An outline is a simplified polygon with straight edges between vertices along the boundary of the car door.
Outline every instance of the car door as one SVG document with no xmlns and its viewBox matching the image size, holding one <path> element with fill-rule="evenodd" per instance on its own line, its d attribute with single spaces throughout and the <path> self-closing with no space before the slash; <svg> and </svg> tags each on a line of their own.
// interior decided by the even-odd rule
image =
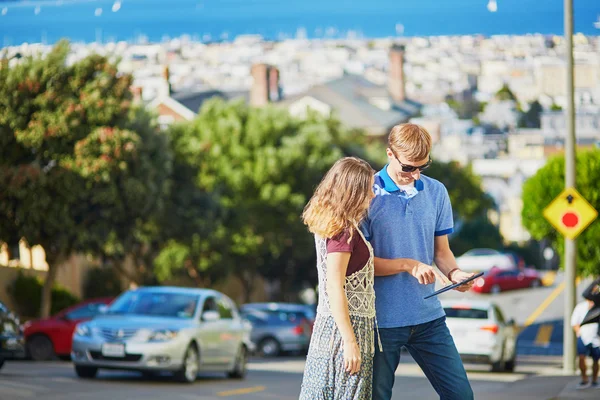
<svg viewBox="0 0 600 400">
<path fill-rule="evenodd" d="M 218 307 L 222 329 L 219 338 L 220 342 L 219 344 L 220 350 L 219 359 L 220 363 L 227 364 L 231 363 L 237 354 L 242 333 L 242 322 L 236 312 L 232 301 L 225 296 L 221 296 L 218 300 Z"/>
<path fill-rule="evenodd" d="M 211 295 L 206 297 L 204 300 L 199 317 L 199 327 L 197 331 L 196 337 L 200 344 L 201 364 L 209 366 L 211 365 L 220 364 L 218 359 L 220 351 L 220 336 L 221 324 L 217 298 Z M 219 317 L 213 320 L 212 315 L 216 315 Z"/>
</svg>

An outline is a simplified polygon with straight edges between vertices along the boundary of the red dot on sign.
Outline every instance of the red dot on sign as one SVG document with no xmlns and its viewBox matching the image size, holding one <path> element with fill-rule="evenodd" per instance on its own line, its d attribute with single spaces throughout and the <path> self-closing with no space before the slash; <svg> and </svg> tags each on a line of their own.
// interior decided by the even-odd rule
<svg viewBox="0 0 600 400">
<path fill-rule="evenodd" d="M 579 220 L 578 216 L 575 213 L 571 212 L 566 212 L 562 217 L 562 223 L 567 227 L 572 228 L 576 226 L 578 224 Z"/>
</svg>

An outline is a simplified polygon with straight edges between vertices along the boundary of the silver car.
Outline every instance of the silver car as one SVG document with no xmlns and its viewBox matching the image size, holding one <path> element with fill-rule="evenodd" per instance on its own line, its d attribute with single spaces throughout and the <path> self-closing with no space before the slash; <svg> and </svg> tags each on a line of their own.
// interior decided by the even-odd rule
<svg viewBox="0 0 600 400">
<path fill-rule="evenodd" d="M 248 353 L 253 350 L 250 338 L 251 325 L 240 318 L 233 302 L 223 294 L 215 290 L 168 287 L 147 287 L 128 291 L 116 299 L 104 313 L 92 320 L 79 324 L 74 332 L 71 356 L 78 376 L 84 378 L 92 378 L 96 376 L 98 369 L 113 369 L 136 370 L 149 374 L 162 371 L 172 371 L 178 380 L 189 383 L 194 382 L 199 371 L 222 371 L 232 378 L 245 378 Z"/>
</svg>

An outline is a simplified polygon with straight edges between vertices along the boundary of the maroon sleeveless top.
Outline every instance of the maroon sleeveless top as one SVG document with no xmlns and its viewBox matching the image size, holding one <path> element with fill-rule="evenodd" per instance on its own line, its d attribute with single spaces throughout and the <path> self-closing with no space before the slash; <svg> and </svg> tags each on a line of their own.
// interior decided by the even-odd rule
<svg viewBox="0 0 600 400">
<path fill-rule="evenodd" d="M 351 241 L 347 242 L 350 236 L 350 230 L 344 230 L 339 234 L 327 240 L 327 253 L 343 252 L 347 252 L 351 253 L 348 267 L 346 273 L 346 277 L 361 269 L 365 266 L 369 259 L 370 253 L 368 248 L 360 233 L 354 230 Z"/>
</svg>

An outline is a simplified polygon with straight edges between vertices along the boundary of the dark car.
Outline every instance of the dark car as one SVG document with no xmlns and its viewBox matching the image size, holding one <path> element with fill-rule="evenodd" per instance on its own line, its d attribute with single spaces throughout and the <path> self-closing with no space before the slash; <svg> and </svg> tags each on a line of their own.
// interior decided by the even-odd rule
<svg viewBox="0 0 600 400">
<path fill-rule="evenodd" d="M 256 346 L 257 352 L 263 356 L 272 357 L 279 355 L 285 352 L 304 352 L 308 349 L 315 317 L 314 310 L 310 307 L 302 304 L 280 303 L 250 303 L 240 307 L 240 312 L 243 318 L 247 319 L 252 325 L 251 340 Z"/>
<path fill-rule="evenodd" d="M 24 338 L 18 317 L 8 309 L 6 305 L 0 302 L 0 369 L 7 359 L 17 359 L 25 357 L 25 342 Z"/>
<path fill-rule="evenodd" d="M 49 360 L 56 356 L 63 358 L 69 358 L 71 352 L 73 333 L 77 324 L 91 319 L 100 313 L 103 306 L 107 306 L 112 302 L 113 298 L 99 298 L 88 300 L 63 310 L 51 317 L 39 320 L 29 321 L 24 324 L 24 333 L 26 340 L 27 348 L 29 355 L 33 360 L 40 361 Z"/>
</svg>

